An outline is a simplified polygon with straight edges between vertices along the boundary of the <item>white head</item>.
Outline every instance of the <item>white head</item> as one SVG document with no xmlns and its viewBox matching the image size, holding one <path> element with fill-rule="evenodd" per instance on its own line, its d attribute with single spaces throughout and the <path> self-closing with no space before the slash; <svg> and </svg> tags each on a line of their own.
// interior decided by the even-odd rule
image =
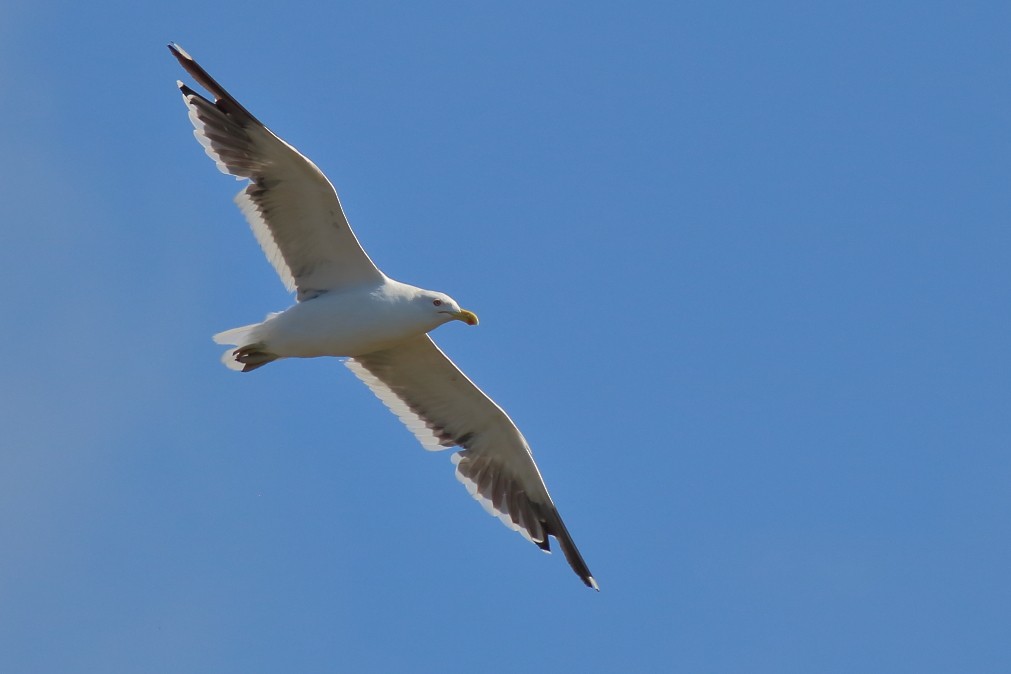
<svg viewBox="0 0 1011 674">
<path fill-rule="evenodd" d="M 456 301 L 446 294 L 432 291 L 423 290 L 418 293 L 414 301 L 427 311 L 432 313 L 436 321 L 441 324 L 453 320 L 459 320 L 469 325 L 478 325 L 479 321 L 475 314 L 467 310 L 462 309 Z"/>
</svg>

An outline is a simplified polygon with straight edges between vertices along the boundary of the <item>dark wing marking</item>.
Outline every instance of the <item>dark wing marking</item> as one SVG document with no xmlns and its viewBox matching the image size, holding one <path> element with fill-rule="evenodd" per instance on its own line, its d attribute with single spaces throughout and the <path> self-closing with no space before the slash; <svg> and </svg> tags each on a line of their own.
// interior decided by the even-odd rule
<svg viewBox="0 0 1011 674">
<path fill-rule="evenodd" d="M 271 132 L 240 104 L 182 49 L 170 44 L 169 49 L 188 73 L 214 97 L 213 103 L 182 83 L 178 83 L 195 129 L 194 134 L 221 171 L 251 182 L 236 197 L 235 201 L 247 219 L 262 249 L 289 290 L 297 290 L 300 302 L 332 289 L 382 282 L 384 277 L 361 247 L 349 225 L 333 186 L 312 162 Z"/>
<path fill-rule="evenodd" d="M 457 477 L 488 512 L 544 550 L 550 550 L 548 536 L 555 536 L 571 567 L 590 588 L 599 589 L 567 530 L 548 492 L 525 439 L 503 410 L 466 377 L 443 353 L 426 334 L 392 348 L 349 359 L 345 363 L 414 434 L 426 449 L 439 450 L 451 447 L 462 447 L 453 456 Z"/>
</svg>

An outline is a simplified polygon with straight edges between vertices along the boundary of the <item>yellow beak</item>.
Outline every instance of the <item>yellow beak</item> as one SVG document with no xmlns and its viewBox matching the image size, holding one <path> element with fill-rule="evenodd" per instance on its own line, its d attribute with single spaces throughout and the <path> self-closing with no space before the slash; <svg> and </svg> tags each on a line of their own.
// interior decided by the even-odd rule
<svg viewBox="0 0 1011 674">
<path fill-rule="evenodd" d="M 466 310 L 461 310 L 452 314 L 451 314 L 454 319 L 462 321 L 469 325 L 474 326 L 479 325 L 479 319 L 473 312 Z"/>
</svg>

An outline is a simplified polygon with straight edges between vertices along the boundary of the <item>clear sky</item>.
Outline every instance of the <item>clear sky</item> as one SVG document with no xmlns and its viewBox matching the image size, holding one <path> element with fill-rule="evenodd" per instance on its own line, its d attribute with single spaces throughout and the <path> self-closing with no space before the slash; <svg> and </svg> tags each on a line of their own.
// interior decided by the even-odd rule
<svg viewBox="0 0 1011 674">
<path fill-rule="evenodd" d="M 1011 5 L 1005 2 L 381 3 L 180 2 L 6 4 L 0 24 L 0 260 L 6 281 L 0 285 L 0 672 L 1007 672 L 1011 658 L 1011 345 Z M 335 183 L 358 237 L 376 262 L 394 278 L 447 292 L 481 316 L 481 326 L 445 325 L 434 336 L 452 358 L 508 411 L 528 437 L 556 503 L 603 591 L 585 589 L 559 554 L 548 557 L 483 512 L 453 477 L 449 454 L 429 454 L 335 359 L 277 363 L 246 376 L 225 370 L 210 335 L 288 306 L 287 296 L 230 199 L 241 185 L 218 172 L 195 141 L 174 81 L 187 78 L 164 45 L 180 43 L 273 130 L 311 157 Z"/>
</svg>

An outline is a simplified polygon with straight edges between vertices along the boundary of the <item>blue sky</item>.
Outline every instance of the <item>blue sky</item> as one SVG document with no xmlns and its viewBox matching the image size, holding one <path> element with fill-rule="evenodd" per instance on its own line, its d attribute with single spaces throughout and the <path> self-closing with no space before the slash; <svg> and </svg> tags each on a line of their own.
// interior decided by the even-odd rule
<svg viewBox="0 0 1011 674">
<path fill-rule="evenodd" d="M 1011 552 L 1009 154 L 1011 147 L 1011 10 L 1006 3 L 593 3 L 179 3 L 66 3 L 7 6 L 0 27 L 3 225 L 0 229 L 4 361 L 0 405 L 0 670 L 7 672 L 436 672 L 481 671 L 900 672 L 1000 671 L 1011 661 Z M 558 554 L 548 557 L 486 515 L 454 479 L 448 454 L 428 454 L 337 361 L 283 362 L 245 376 L 225 370 L 210 336 L 291 303 L 230 199 L 241 185 L 219 174 L 194 140 L 174 80 L 186 79 L 164 44 L 180 43 L 273 130 L 311 157 L 335 183 L 357 235 L 378 265 L 397 279 L 446 291 L 482 317 L 481 327 L 444 326 L 434 336 L 453 359 L 510 412 L 528 438 L 562 515 L 603 590 L 587 591 Z"/>
</svg>

